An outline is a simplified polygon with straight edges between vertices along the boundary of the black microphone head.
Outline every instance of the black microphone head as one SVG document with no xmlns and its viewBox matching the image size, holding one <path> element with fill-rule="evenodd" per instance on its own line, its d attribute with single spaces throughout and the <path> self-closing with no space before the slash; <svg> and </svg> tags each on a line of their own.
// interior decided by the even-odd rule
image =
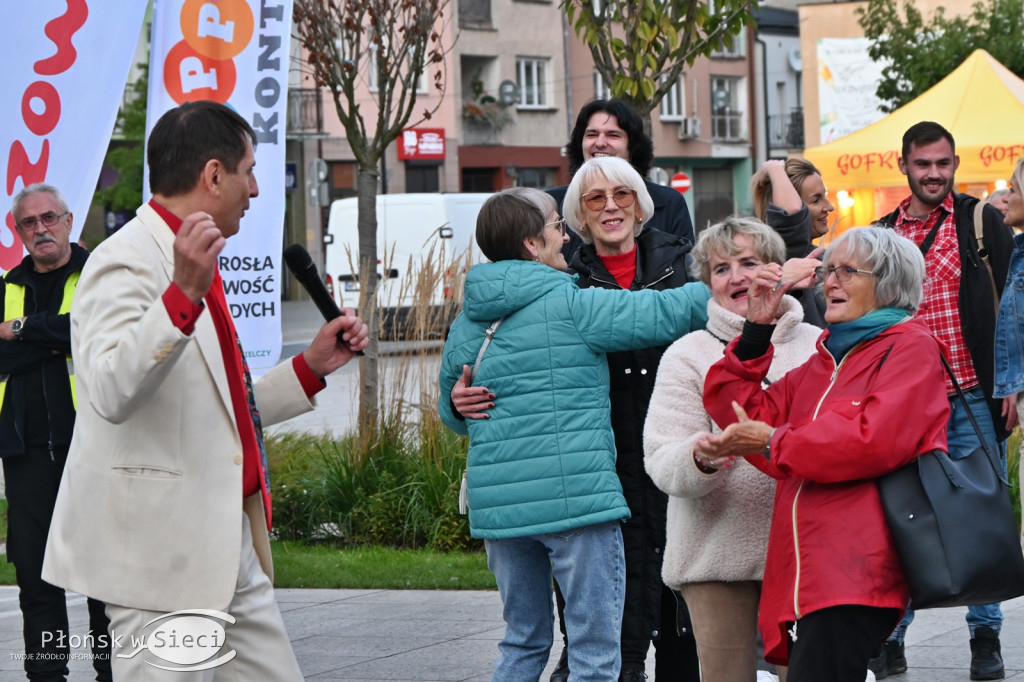
<svg viewBox="0 0 1024 682">
<path fill-rule="evenodd" d="M 316 268 L 309 253 L 301 244 L 294 243 L 284 249 L 284 260 L 290 270 L 294 273 L 298 273 L 306 270 L 311 267 Z"/>
</svg>

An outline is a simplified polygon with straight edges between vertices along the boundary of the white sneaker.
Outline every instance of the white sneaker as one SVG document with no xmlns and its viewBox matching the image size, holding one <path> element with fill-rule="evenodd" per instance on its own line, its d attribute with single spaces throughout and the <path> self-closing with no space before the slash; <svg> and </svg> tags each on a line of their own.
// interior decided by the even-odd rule
<svg viewBox="0 0 1024 682">
<path fill-rule="evenodd" d="M 779 678 L 767 671 L 759 670 L 757 672 L 757 682 L 778 682 Z M 876 682 L 875 674 L 872 671 L 868 670 L 865 682 Z"/>
</svg>

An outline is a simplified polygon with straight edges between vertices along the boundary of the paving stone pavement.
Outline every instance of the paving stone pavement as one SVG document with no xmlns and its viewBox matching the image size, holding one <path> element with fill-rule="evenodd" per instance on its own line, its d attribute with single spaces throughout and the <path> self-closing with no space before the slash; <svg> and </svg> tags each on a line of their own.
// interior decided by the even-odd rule
<svg viewBox="0 0 1024 682">
<path fill-rule="evenodd" d="M 500 599 L 495 591 L 308 590 L 285 588 L 276 594 L 305 679 L 320 682 L 411 682 L 488 681 L 503 631 Z M 921 611 L 908 633 L 907 657 L 911 668 L 906 674 L 887 678 L 896 682 L 967 682 L 970 656 L 963 608 Z M 23 650 L 16 587 L 0 587 L 0 682 L 25 680 L 17 655 Z M 1024 680 L 1024 597 L 1004 604 L 1005 619 L 1001 639 L 1007 679 Z M 68 599 L 73 634 L 83 635 L 86 629 L 87 615 L 84 598 L 71 594 Z M 88 660 L 74 660 L 71 664 L 71 682 L 84 682 L 93 678 Z M 544 679 L 560 653 L 555 646 Z M 652 659 L 648 658 L 649 679 L 654 680 Z"/>
</svg>

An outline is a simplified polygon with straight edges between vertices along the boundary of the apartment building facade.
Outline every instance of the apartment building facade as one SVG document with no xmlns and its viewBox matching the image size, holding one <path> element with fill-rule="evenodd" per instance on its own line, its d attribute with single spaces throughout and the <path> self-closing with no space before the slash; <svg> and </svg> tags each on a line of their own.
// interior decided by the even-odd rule
<svg viewBox="0 0 1024 682">
<path fill-rule="evenodd" d="M 420 94 L 422 107 L 440 106 L 429 121 L 418 124 L 407 133 L 411 142 L 428 138 L 430 154 L 411 153 L 401 139 L 389 149 L 383 161 L 380 190 L 388 193 L 426 191 L 494 191 L 513 186 L 550 187 L 568 183 L 569 177 L 564 151 L 579 108 L 594 97 L 609 97 L 608 87 L 596 72 L 589 50 L 575 35 L 558 0 L 453 0 L 449 10 L 455 14 L 443 39 L 454 43 L 446 61 L 447 85 L 442 97 L 425 88 Z M 802 145 L 802 122 L 799 77 L 799 48 L 795 12 L 781 9 L 762 14 L 763 31 L 749 26 L 728 49 L 696 61 L 651 114 L 655 156 L 652 180 L 666 184 L 679 172 L 691 179 L 685 194 L 697 229 L 734 211 L 749 212 L 747 188 L 751 174 L 764 158 L 782 158 Z M 287 228 L 290 236 L 317 249 L 324 229 L 324 209 L 316 204 L 314 170 L 325 174 L 327 181 L 319 203 L 355 194 L 356 166 L 328 92 L 311 87 L 301 74 L 301 54 L 296 52 L 291 98 L 289 161 L 295 172 Z M 314 169 L 315 158 L 325 162 Z M 365 95 L 372 100 L 372 86 Z"/>
</svg>

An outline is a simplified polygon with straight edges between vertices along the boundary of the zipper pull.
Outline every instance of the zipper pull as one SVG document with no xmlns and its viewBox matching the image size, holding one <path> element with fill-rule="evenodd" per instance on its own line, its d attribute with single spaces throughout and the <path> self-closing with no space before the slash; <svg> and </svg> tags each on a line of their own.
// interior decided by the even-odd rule
<svg viewBox="0 0 1024 682">
<path fill-rule="evenodd" d="M 52 441 L 48 441 L 48 449 L 49 455 L 51 462 L 55 462 L 55 458 L 53 448 Z"/>
<path fill-rule="evenodd" d="M 797 621 L 794 621 L 791 628 L 789 629 L 788 633 L 791 639 L 794 644 L 797 640 Z"/>
</svg>

